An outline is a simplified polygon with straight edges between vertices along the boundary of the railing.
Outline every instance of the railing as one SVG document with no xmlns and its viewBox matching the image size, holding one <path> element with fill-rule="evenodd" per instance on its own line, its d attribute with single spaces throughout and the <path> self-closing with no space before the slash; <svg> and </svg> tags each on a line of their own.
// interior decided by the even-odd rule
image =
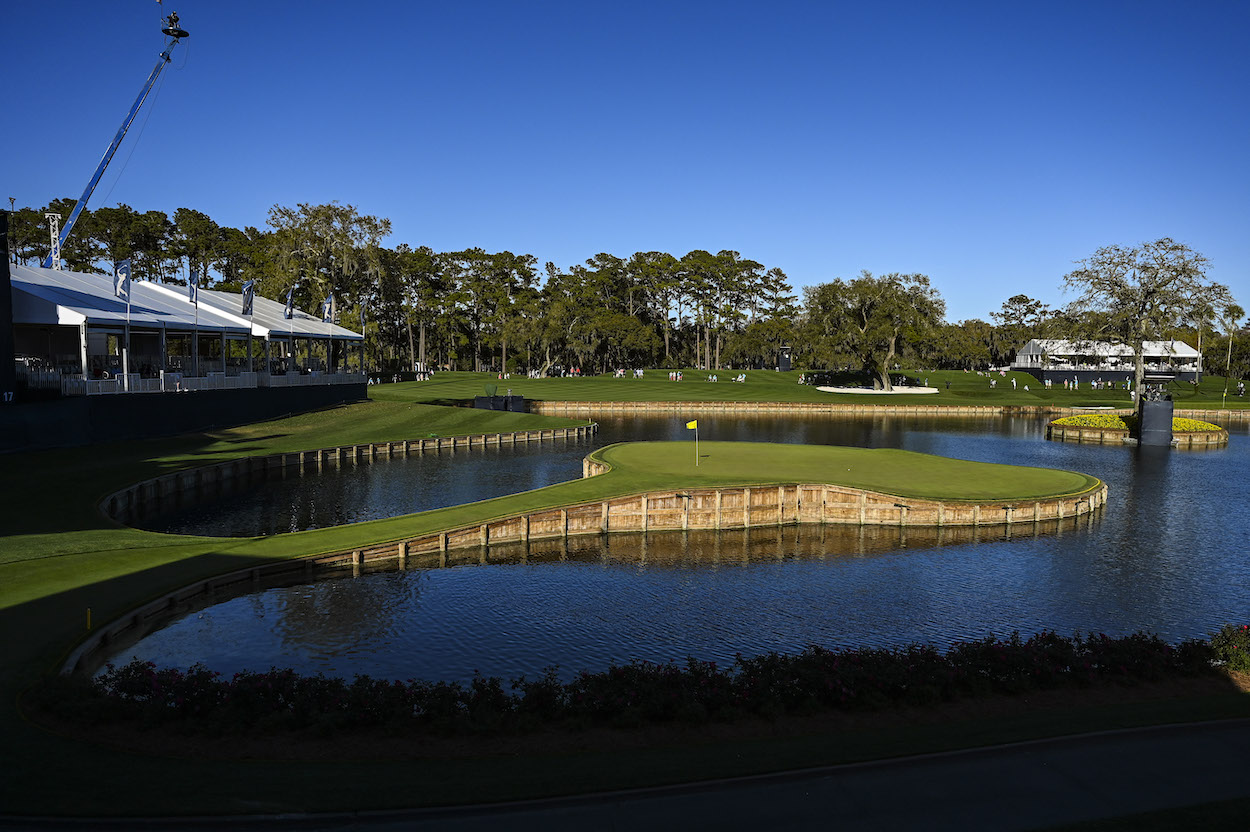
<svg viewBox="0 0 1250 832">
<path fill-rule="evenodd" d="M 319 386 L 345 384 L 364 384 L 367 378 L 362 373 L 341 373 L 325 374 L 313 372 L 307 375 L 292 374 L 277 376 L 246 371 L 233 376 L 220 372 L 211 372 L 202 377 L 186 377 L 181 374 L 168 372 L 154 378 L 143 378 L 138 373 L 106 379 L 86 380 L 71 376 L 61 376 L 60 382 L 62 396 L 107 395 L 127 393 L 146 393 L 248 389 L 263 387 Z"/>
</svg>

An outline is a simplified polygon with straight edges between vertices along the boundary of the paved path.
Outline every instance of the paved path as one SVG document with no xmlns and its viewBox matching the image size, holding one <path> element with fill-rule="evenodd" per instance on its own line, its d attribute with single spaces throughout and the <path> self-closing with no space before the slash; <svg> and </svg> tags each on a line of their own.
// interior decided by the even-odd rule
<svg viewBox="0 0 1250 832">
<path fill-rule="evenodd" d="M 1022 830 L 1241 797 L 1250 798 L 1250 719 L 1105 733 L 960 752 L 686 786 L 476 808 L 312 816 L 269 816 L 226 821 L 222 818 L 106 821 L 76 821 L 0 819 L 0 829 L 153 830 L 225 829 L 230 830 L 420 830 L 424 832 L 551 832 L 601 830 L 718 830 L 966 830 L 973 829 Z"/>
</svg>

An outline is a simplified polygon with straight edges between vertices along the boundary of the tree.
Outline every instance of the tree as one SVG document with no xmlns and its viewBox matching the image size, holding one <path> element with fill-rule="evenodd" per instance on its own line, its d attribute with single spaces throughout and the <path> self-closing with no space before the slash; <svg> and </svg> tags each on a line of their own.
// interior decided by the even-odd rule
<svg viewBox="0 0 1250 832">
<path fill-rule="evenodd" d="M 1079 267 L 1064 277 L 1065 289 L 1079 291 L 1079 297 L 1069 305 L 1069 316 L 1079 327 L 1083 337 L 1127 345 L 1134 350 L 1134 391 L 1139 391 L 1144 378 L 1144 342 L 1162 338 L 1167 330 L 1195 317 L 1195 310 L 1206 302 L 1213 285 L 1206 281 L 1207 258 L 1167 237 L 1134 247 L 1108 246 L 1098 249 L 1093 256 L 1077 262 Z"/>
<path fill-rule="evenodd" d="M 987 322 L 979 319 L 969 319 L 956 324 L 947 324 L 936 330 L 935 335 L 941 345 L 935 349 L 940 357 L 938 362 L 941 367 L 970 370 L 990 366 L 993 359 L 992 349 L 995 336 L 995 327 Z"/>
<path fill-rule="evenodd" d="M 218 224 L 201 211 L 179 207 L 174 214 L 176 252 L 187 261 L 188 283 L 193 274 L 198 277 L 198 285 L 207 289 L 210 266 L 217 257 L 221 233 Z"/>
<path fill-rule="evenodd" d="M 356 305 L 362 297 L 376 293 L 367 284 L 376 279 L 380 266 L 380 241 L 391 233 L 390 220 L 361 214 L 351 205 L 341 205 L 337 201 L 322 205 L 298 204 L 296 208 L 275 205 L 270 210 L 267 222 L 275 231 L 268 239 L 272 251 L 274 276 L 264 288 L 275 297 L 284 294 L 289 287 L 299 285 L 295 298 L 299 303 L 318 302 L 331 293 L 341 305 Z"/>
<path fill-rule="evenodd" d="M 627 267 L 633 278 L 634 283 L 641 288 L 650 305 L 649 314 L 652 319 L 660 324 L 664 346 L 664 359 L 667 366 L 671 359 L 671 344 L 674 308 L 679 287 L 678 272 L 678 261 L 671 254 L 655 251 L 635 253 L 630 259 Z"/>
<path fill-rule="evenodd" d="M 50 237 L 43 214 L 39 210 L 29 207 L 17 208 L 10 215 L 9 233 L 10 239 L 10 250 L 18 263 L 26 265 L 38 265 L 47 253 L 50 245 Z"/>
<path fill-rule="evenodd" d="M 895 273 L 876 278 L 864 270 L 859 278 L 849 281 L 839 280 L 806 289 L 807 320 L 809 327 L 827 342 L 826 349 L 845 352 L 859 359 L 864 369 L 876 373 L 884 390 L 892 390 L 889 370 L 908 344 L 916 344 L 941 322 L 945 312 L 945 304 L 925 275 Z"/>
<path fill-rule="evenodd" d="M 93 235 L 109 265 L 118 263 L 132 255 L 137 222 L 139 215 L 134 209 L 120 202 L 117 207 L 101 207 L 94 211 Z"/>
<path fill-rule="evenodd" d="M 1003 303 L 1000 311 L 991 313 L 991 317 L 997 325 L 998 329 L 991 347 L 995 354 L 995 359 L 1004 364 L 1012 360 L 1019 348 L 1033 338 L 1042 337 L 1043 331 L 1051 315 L 1051 310 L 1041 301 L 1032 298 L 1024 294 L 1016 294 Z"/>
<path fill-rule="evenodd" d="M 1229 298 L 1216 314 L 1219 323 L 1227 335 L 1228 339 L 1228 347 L 1226 355 L 1225 385 L 1223 396 L 1227 397 L 1229 381 L 1231 374 L 1233 341 L 1238 328 L 1238 321 L 1245 316 L 1245 310 Z"/>
<path fill-rule="evenodd" d="M 94 238 L 94 214 L 88 209 L 84 209 L 76 222 L 73 231 L 61 247 L 61 257 L 70 271 L 91 272 L 95 270 L 94 265 L 101 257 L 101 251 Z M 62 228 L 76 205 L 77 200 L 62 198 L 53 201 L 47 206 L 39 211 L 40 220 L 47 235 L 46 213 L 57 213 L 61 215 Z M 50 237 L 45 235 L 42 251 L 46 253 L 50 245 Z"/>
</svg>

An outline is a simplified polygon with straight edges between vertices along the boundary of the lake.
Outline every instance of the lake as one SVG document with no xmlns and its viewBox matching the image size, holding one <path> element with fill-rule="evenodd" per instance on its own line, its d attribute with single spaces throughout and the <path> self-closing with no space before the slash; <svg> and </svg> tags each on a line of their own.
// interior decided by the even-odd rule
<svg viewBox="0 0 1250 832">
<path fill-rule="evenodd" d="M 718 417 L 699 414 L 700 438 L 900 448 L 967 459 L 1080 470 L 1109 484 L 1108 506 L 1092 519 L 1055 526 L 928 532 L 877 528 L 797 526 L 741 531 L 588 537 L 455 555 L 446 568 L 371 573 L 249 593 L 188 613 L 119 654 L 183 668 L 197 661 L 224 673 L 275 666 L 331 675 L 466 680 L 476 672 L 510 678 L 558 665 L 562 676 L 632 660 L 679 661 L 689 656 L 729 663 L 735 654 L 801 650 L 805 646 L 890 646 L 921 642 L 937 644 L 1046 629 L 1123 634 L 1146 629 L 1171 641 L 1207 635 L 1226 622 L 1250 620 L 1250 442 L 1245 426 L 1233 426 L 1228 447 L 1201 451 L 1058 443 L 1044 439 L 1045 419 L 1010 417 Z M 533 488 L 580 476 L 582 458 L 596 446 L 638 439 L 690 439 L 683 417 L 600 419 L 600 433 L 591 440 L 386 460 L 265 481 L 144 524 L 148 528 L 198 534 L 266 534 L 402 514 Z"/>
</svg>

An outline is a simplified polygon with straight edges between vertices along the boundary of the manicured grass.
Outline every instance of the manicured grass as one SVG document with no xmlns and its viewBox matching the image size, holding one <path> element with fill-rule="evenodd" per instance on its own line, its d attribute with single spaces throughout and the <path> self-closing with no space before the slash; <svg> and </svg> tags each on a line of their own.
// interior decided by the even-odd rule
<svg viewBox="0 0 1250 832">
<path fill-rule="evenodd" d="M 699 466 L 694 465 L 694 443 L 627 443 L 602 449 L 593 455 L 614 467 L 606 477 L 629 476 L 633 482 L 650 487 L 674 487 L 741 483 L 824 482 L 904 497 L 946 500 L 1021 500 L 1075 494 L 1098 486 L 1098 479 L 1084 474 L 1050 469 L 971 462 L 894 449 L 871 449 L 847 447 L 704 441 L 699 443 Z"/>
<path fill-rule="evenodd" d="M 959 371 L 904 372 L 917 386 L 926 382 L 940 391 L 935 394 L 906 394 L 883 396 L 826 393 L 797 382 L 802 372 L 746 371 L 746 383 L 728 381 L 740 371 L 719 371 L 720 382 L 708 382 L 708 371 L 685 369 L 683 382 L 669 382 L 667 369 L 646 369 L 643 379 L 617 378 L 610 375 L 575 378 L 530 379 L 518 376 L 500 381 L 494 373 L 437 373 L 431 381 L 388 384 L 371 388 L 370 396 L 378 400 L 453 403 L 484 395 L 487 385 L 494 385 L 501 396 L 509 389 L 528 399 L 555 401 L 733 401 L 832 402 L 881 405 L 1022 406 L 1108 406 L 1126 408 L 1133 406 L 1126 390 L 1092 390 L 1086 384 L 1076 391 L 1055 387 L 1048 389 L 1027 373 L 993 374 L 998 386 L 989 388 L 990 377 Z M 1169 387 L 1178 408 L 1221 408 L 1223 378 L 1206 377 L 1197 390 L 1190 383 L 1178 382 Z M 1250 407 L 1250 400 L 1229 396 L 1226 405 L 1230 410 Z"/>
</svg>

